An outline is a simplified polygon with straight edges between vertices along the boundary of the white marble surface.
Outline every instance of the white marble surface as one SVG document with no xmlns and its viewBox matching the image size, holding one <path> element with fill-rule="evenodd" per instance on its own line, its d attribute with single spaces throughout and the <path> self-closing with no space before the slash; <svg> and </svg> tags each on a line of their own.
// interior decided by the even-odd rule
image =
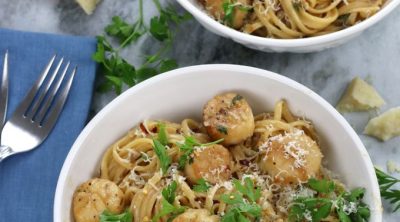
<svg viewBox="0 0 400 222">
<path fill-rule="evenodd" d="M 194 20 L 183 25 L 177 35 L 172 56 L 178 59 L 181 66 L 185 66 L 210 63 L 227 63 L 247 65 L 261 68 L 273 71 L 289 77 L 307 86 L 319 94 L 332 104 L 336 104 L 347 83 L 356 76 L 369 79 L 388 103 L 381 109 L 384 111 L 392 107 L 400 106 L 400 8 L 398 8 L 382 22 L 367 31 L 361 36 L 342 46 L 321 52 L 308 54 L 272 54 L 254 51 L 233 42 L 217 36 L 205 30 Z M 118 15 L 132 21 L 137 15 L 137 0 L 104 0 L 92 16 L 86 16 L 78 6 L 73 1 L 61 0 L 0 0 L 0 27 L 31 31 L 94 36 L 101 33 L 103 28 L 110 20 L 113 15 Z M 360 136 L 368 150 L 374 163 L 385 168 L 387 160 L 393 160 L 400 164 L 400 138 L 396 138 L 383 143 L 369 137 L 362 135 L 363 128 L 370 117 L 377 113 L 356 113 L 344 115 Z M 145 38 L 137 46 L 129 48 L 125 53 L 127 59 L 136 64 L 140 63 L 139 53 L 143 54 L 152 50 L 153 42 L 150 38 Z M 95 94 L 93 108 L 95 112 L 106 105 L 115 95 L 110 94 L 104 95 Z M 392 213 L 389 205 L 385 203 L 384 221 L 391 222 L 400 222 L 400 212 Z M 145 13 L 148 18 L 156 12 L 150 1 L 145 1 Z"/>
</svg>

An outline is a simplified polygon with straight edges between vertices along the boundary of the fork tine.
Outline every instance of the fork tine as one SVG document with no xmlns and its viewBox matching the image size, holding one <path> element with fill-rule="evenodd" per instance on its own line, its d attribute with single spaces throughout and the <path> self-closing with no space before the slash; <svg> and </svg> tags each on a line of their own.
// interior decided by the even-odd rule
<svg viewBox="0 0 400 222">
<path fill-rule="evenodd" d="M 54 126 L 58 118 L 59 114 L 60 114 L 67 99 L 73 82 L 73 80 L 77 70 L 77 67 L 75 67 L 72 72 L 67 81 L 64 87 L 60 93 L 53 107 L 50 107 L 48 118 L 45 120 L 41 120 L 41 121 L 40 125 L 47 131 L 51 130 Z"/>
<path fill-rule="evenodd" d="M 8 96 L 8 49 L 5 54 L 3 66 L 3 70 L 1 84 L 0 106 L 0 129 L 2 128 L 5 122 L 7 112 Z"/>
<path fill-rule="evenodd" d="M 61 58 L 52 74 L 51 74 L 50 78 L 47 82 L 43 87 L 43 90 L 40 92 L 40 89 L 42 86 L 43 85 L 39 86 L 37 93 L 40 93 L 38 97 L 36 100 L 32 101 L 31 104 L 33 103 L 30 110 L 27 109 L 25 112 L 25 115 L 29 118 L 33 120 L 35 116 L 47 93 L 54 80 L 57 75 L 60 68 L 63 62 L 64 58 Z"/>
<path fill-rule="evenodd" d="M 70 64 L 70 62 L 68 62 L 63 71 L 61 75 L 58 79 L 54 86 L 49 93 L 43 106 L 41 107 L 39 112 L 35 118 L 36 119 L 40 121 L 42 121 L 45 116 L 46 113 L 52 103 L 54 99 L 56 94 L 58 91 L 65 76 Z"/>
<path fill-rule="evenodd" d="M 42 73 L 37 80 L 23 100 L 18 107 L 15 112 L 19 114 L 17 115 L 25 115 L 26 109 L 27 111 L 31 104 L 47 75 L 56 57 L 56 55 L 54 55 L 49 62 L 45 68 Z"/>
</svg>

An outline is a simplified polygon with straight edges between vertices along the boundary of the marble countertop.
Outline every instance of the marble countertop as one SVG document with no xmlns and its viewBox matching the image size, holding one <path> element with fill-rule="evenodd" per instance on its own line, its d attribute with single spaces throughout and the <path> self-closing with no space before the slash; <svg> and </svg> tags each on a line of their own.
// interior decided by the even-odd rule
<svg viewBox="0 0 400 222">
<path fill-rule="evenodd" d="M 297 81 L 312 89 L 332 104 L 335 105 L 349 81 L 356 76 L 368 79 L 386 100 L 386 105 L 380 110 L 384 111 L 393 107 L 400 106 L 400 93 L 399 89 L 400 79 L 400 8 L 396 8 L 388 17 L 353 40 L 342 46 L 320 52 L 307 54 L 293 54 L 287 53 L 279 54 L 259 52 L 244 47 L 231 41 L 215 35 L 207 31 L 194 20 L 186 23 L 179 29 L 171 56 L 177 59 L 181 66 L 186 66 L 211 63 L 227 63 L 253 66 L 279 73 Z M 137 16 L 137 0 L 104 0 L 92 16 L 85 15 L 75 2 L 66 0 L 15 0 L 11 1 L 0 0 L 0 27 L 29 31 L 94 36 L 102 33 L 103 27 L 110 22 L 112 16 L 117 15 L 133 20 Z M 396 138 L 383 143 L 361 134 L 368 119 L 377 113 L 347 113 L 345 117 L 360 136 L 370 154 L 374 164 L 385 168 L 387 159 L 400 163 L 400 138 Z M 153 48 L 152 39 L 143 39 L 139 44 L 126 50 L 124 55 L 130 63 L 140 64 L 138 53 L 150 52 Z M 96 94 L 93 103 L 93 111 L 97 112 L 114 98 L 114 94 Z M 391 214 L 392 208 L 385 202 L 384 222 L 400 222 L 400 212 Z M 151 1 L 145 1 L 145 13 L 147 18 L 156 13 L 155 8 L 151 5 Z"/>
</svg>

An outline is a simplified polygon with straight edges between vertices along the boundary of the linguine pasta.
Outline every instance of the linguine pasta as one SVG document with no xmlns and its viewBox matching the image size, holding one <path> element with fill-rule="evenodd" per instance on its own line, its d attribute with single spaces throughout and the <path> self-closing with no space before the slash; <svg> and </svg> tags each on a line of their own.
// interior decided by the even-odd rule
<svg viewBox="0 0 400 222">
<path fill-rule="evenodd" d="M 298 197 L 304 198 L 308 197 L 317 198 L 320 194 L 306 185 L 311 178 L 332 180 L 336 187 L 331 196 L 336 197 L 338 192 L 345 190 L 341 182 L 329 177 L 330 173 L 321 166 L 322 155 L 319 148 L 317 134 L 312 124 L 305 119 L 294 116 L 290 111 L 286 102 L 282 100 L 277 102 L 272 112 L 264 112 L 253 117 L 250 107 L 242 96 L 232 93 L 218 95 L 208 102 L 203 111 L 203 123 L 193 119 L 184 119 L 180 123 L 158 120 L 147 120 L 140 123 L 108 148 L 102 159 L 99 178 L 92 179 L 80 186 L 74 194 L 73 211 L 76 222 L 98 221 L 99 215 L 105 210 L 120 214 L 124 208 L 133 215 L 133 222 L 160 221 L 170 221 L 177 222 L 188 221 L 197 222 L 234 221 L 235 216 L 241 214 L 232 210 L 244 205 L 251 210 L 241 215 L 248 221 L 266 221 L 277 222 L 306 220 L 293 220 L 293 209 Z M 322 221 L 339 221 L 338 214 L 333 210 L 327 212 Z M 176 186 L 173 190 L 173 197 L 168 204 L 165 193 L 172 186 Z M 228 200 L 234 199 L 238 194 L 242 203 L 234 205 Z M 304 211 L 300 216 L 306 219 L 312 217 L 311 212 Z M 159 144 L 164 143 L 165 152 L 163 157 L 158 149 Z M 167 207 L 179 210 L 160 215 Z M 164 170 L 162 165 L 169 162 L 168 167 Z M 246 135 L 249 128 L 252 135 Z M 214 132 L 214 125 L 219 131 Z M 236 134 L 233 139 L 229 134 Z M 186 160 L 182 167 L 181 160 Z M 187 159 L 183 158 L 188 153 Z M 227 218 L 232 213 L 232 218 Z"/>
<path fill-rule="evenodd" d="M 200 0 L 209 14 L 222 23 L 249 34 L 271 38 L 288 39 L 301 38 L 322 35 L 341 30 L 347 27 L 352 26 L 368 18 L 373 15 L 382 8 L 385 0 Z"/>
</svg>

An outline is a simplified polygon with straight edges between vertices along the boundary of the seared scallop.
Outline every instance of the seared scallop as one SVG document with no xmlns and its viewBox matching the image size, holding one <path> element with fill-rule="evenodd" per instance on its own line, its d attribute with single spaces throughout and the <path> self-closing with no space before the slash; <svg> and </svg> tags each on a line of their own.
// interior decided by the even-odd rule
<svg viewBox="0 0 400 222">
<path fill-rule="evenodd" d="M 217 222 L 219 221 L 219 217 L 216 215 L 212 215 L 205 209 L 188 209 L 188 210 L 174 219 L 173 222 Z"/>
<path fill-rule="evenodd" d="M 254 120 L 252 110 L 248 103 L 241 95 L 234 93 L 227 93 L 225 94 L 217 95 L 206 104 L 203 110 L 203 123 L 209 135 L 215 140 L 223 138 L 224 140 L 221 144 L 228 145 L 234 145 L 239 143 L 252 136 L 254 129 Z"/>
<path fill-rule="evenodd" d="M 320 170 L 321 162 L 323 156 L 317 143 L 301 130 L 295 130 L 294 132 L 282 134 L 267 138 L 261 137 L 258 146 L 261 151 L 264 151 L 258 163 L 260 168 L 263 172 L 267 173 L 273 177 L 277 183 L 288 184 L 296 184 L 300 182 L 306 182 L 309 178 L 318 176 Z"/>
<path fill-rule="evenodd" d="M 207 181 L 212 184 L 216 184 L 218 182 L 227 180 L 231 177 L 232 159 L 230 152 L 226 148 L 221 145 L 216 144 L 205 147 L 197 147 L 192 156 L 192 160 L 187 162 L 185 166 L 185 174 L 188 179 L 192 184 L 196 184 L 199 179 L 203 178 Z"/>
<path fill-rule="evenodd" d="M 124 209 L 124 200 L 123 193 L 117 185 L 113 182 L 105 179 L 100 179 L 96 178 L 88 181 L 79 186 L 75 192 L 73 199 L 73 211 L 75 222 L 99 222 L 99 216 L 105 209 L 113 213 L 121 213 Z"/>
<path fill-rule="evenodd" d="M 243 25 L 246 18 L 248 14 L 248 10 L 245 8 L 249 6 L 250 1 L 248 0 L 232 0 L 232 1 L 231 5 L 235 5 L 234 8 L 232 15 L 232 19 L 231 23 L 232 27 L 236 29 L 240 29 Z M 224 20 L 225 14 L 223 4 L 227 2 L 228 4 L 230 3 L 225 0 L 203 0 L 203 3 L 205 7 L 210 13 L 212 16 L 218 20 Z"/>
</svg>

